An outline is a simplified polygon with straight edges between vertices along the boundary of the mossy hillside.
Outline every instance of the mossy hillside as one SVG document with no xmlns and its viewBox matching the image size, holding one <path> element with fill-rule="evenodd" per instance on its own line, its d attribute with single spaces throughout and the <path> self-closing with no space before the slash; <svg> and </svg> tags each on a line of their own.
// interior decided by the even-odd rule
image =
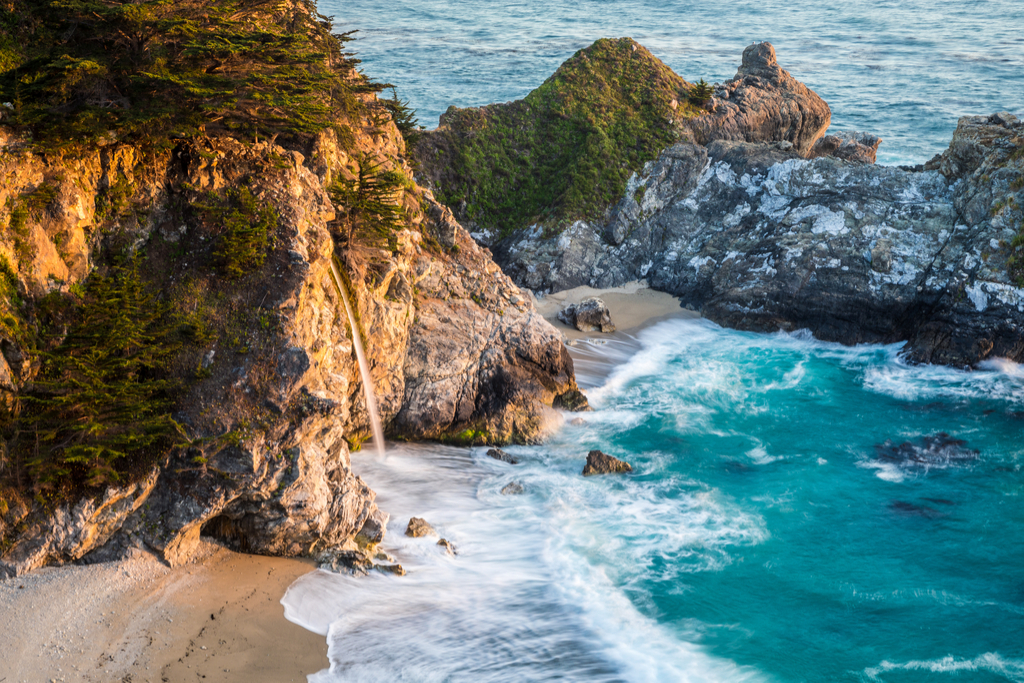
<svg viewBox="0 0 1024 683">
<path fill-rule="evenodd" d="M 439 199 L 457 209 L 464 202 L 463 216 L 504 235 L 537 222 L 556 229 L 578 219 L 596 219 L 623 194 L 629 176 L 681 137 L 680 121 L 699 115 L 702 111 L 687 101 L 691 86 L 633 39 L 624 39 L 601 39 L 564 62 L 553 75 L 521 101 L 469 109 L 449 108 L 436 131 L 427 133 L 415 150 L 419 163 L 438 190 Z"/>
<path fill-rule="evenodd" d="M 67 148 L 113 137 L 124 141 L 165 143 L 171 137 L 220 132 L 251 138 L 310 135 L 344 120 L 361 106 L 358 94 L 382 89 L 355 71 L 356 60 L 343 50 L 348 34 L 332 34 L 330 19 L 317 13 L 313 0 L 8 0 L 0 22 L 0 102 L 11 102 L 14 111 L 5 111 L 4 123 L 31 130 L 43 148 Z"/>
</svg>

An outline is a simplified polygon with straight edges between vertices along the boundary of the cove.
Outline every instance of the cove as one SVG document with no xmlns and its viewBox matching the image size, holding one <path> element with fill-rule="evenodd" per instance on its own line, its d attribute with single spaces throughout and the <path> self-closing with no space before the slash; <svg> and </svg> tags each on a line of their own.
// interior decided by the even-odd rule
<svg viewBox="0 0 1024 683">
<path fill-rule="evenodd" d="M 842 681 L 1021 680 L 1024 663 L 1024 551 L 1014 541 L 1024 530 L 1019 501 L 1024 488 L 1019 440 L 1024 384 L 1018 365 L 996 362 L 974 372 L 902 362 L 899 345 L 846 347 L 816 341 L 805 333 L 764 335 L 726 330 L 704 320 L 672 320 L 640 332 L 638 352 L 622 362 L 622 347 L 612 347 L 616 368 L 587 393 L 596 409 L 540 446 L 508 448 L 524 462 L 514 467 L 487 457 L 484 450 L 408 445 L 382 461 L 354 463 L 393 516 L 384 547 L 399 556 L 409 576 L 356 578 L 317 572 L 297 582 L 283 599 L 289 618 L 328 636 L 333 667 L 310 680 L 580 680 L 635 681 L 702 680 Z M 579 470 L 592 447 L 632 462 L 634 475 L 582 478 Z M 406 539 L 401 532 L 411 515 L 425 515 L 460 551 L 454 559 L 442 555 L 429 539 Z M 498 492 L 511 481 L 523 483 L 523 496 L 503 496 Z"/>
</svg>

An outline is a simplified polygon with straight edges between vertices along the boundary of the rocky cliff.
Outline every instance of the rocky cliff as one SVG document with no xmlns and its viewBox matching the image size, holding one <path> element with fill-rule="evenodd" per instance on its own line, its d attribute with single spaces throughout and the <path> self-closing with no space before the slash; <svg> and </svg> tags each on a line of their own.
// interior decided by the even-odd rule
<svg viewBox="0 0 1024 683">
<path fill-rule="evenodd" d="M 847 343 L 906 341 L 910 360 L 968 366 L 993 356 L 1024 360 L 1024 294 L 1020 262 L 1024 168 L 1022 124 L 1009 114 L 962 118 L 949 149 L 927 165 L 916 168 L 879 167 L 873 164 L 880 138 L 862 133 L 825 133 L 829 108 L 778 66 L 770 44 L 748 46 L 736 78 L 717 88 L 714 111 L 685 121 L 692 135 L 666 148 L 629 179 L 623 195 L 600 219 L 576 221 L 556 235 L 539 223 L 500 239 L 485 230 L 475 234 L 494 248 L 497 261 L 516 282 L 541 293 L 587 285 L 605 288 L 645 277 L 652 287 L 680 296 L 684 304 L 727 326 L 760 331 L 809 329 L 819 338 Z"/>
<path fill-rule="evenodd" d="M 0 473 L 0 575 L 15 575 L 46 564 L 113 557 L 130 545 L 152 548 L 173 565 L 189 560 L 202 533 L 252 553 L 295 555 L 378 543 L 388 516 L 376 507 L 373 493 L 351 470 L 352 451 L 370 434 L 363 389 L 353 351 L 353 336 L 340 295 L 348 290 L 367 349 L 375 392 L 388 433 L 393 437 L 470 443 L 532 442 L 560 417 L 552 405 L 577 399 L 572 362 L 558 333 L 534 311 L 531 302 L 432 196 L 412 182 L 402 136 L 374 95 L 364 92 L 342 125 L 282 143 L 230 134 L 179 136 L 162 145 L 99 140 L 59 153 L 41 151 L 28 132 L 0 127 L 0 223 L 7 226 L 0 243 L 4 280 L 0 378 L 8 411 Z M 103 283 L 128 281 L 126 258 L 143 283 L 135 299 L 159 310 L 171 329 L 163 362 L 140 371 L 164 388 L 178 436 L 83 481 L 66 482 L 81 461 L 66 459 L 44 470 L 25 442 L 33 432 L 26 420 L 71 391 L 52 391 L 53 360 L 83 325 L 75 320 Z M 370 174 L 388 180 L 387 206 L 371 205 L 400 217 L 382 241 L 352 231 L 354 206 Z M 342 290 L 330 277 L 332 260 L 342 266 Z"/>
</svg>

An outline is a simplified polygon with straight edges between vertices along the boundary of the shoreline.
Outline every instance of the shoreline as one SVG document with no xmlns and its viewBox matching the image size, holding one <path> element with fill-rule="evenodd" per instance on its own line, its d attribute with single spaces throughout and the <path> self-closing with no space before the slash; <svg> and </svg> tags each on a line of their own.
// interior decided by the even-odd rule
<svg viewBox="0 0 1024 683">
<path fill-rule="evenodd" d="M 666 320 L 701 318 L 699 313 L 682 307 L 678 298 L 666 293 L 650 289 L 643 280 L 630 282 L 615 288 L 599 289 L 583 286 L 533 298 L 538 312 L 561 333 L 574 362 L 577 382 L 583 392 L 603 384 L 614 369 L 641 348 L 636 336 L 643 330 Z M 598 297 L 607 305 L 616 331 L 611 333 L 593 332 L 582 332 L 558 320 L 557 315 L 566 305 L 579 302 L 589 297 Z"/>
<path fill-rule="evenodd" d="M 113 680 L 152 681 L 221 681 L 225 683 L 263 683 L 304 682 L 307 676 L 329 667 L 326 637 L 287 620 L 280 600 L 289 586 L 300 577 L 317 569 L 311 560 L 236 553 L 209 541 L 197 561 L 172 570 L 147 551 L 133 550 L 126 559 L 99 564 L 46 567 L 21 577 L 0 581 L 0 608 L 5 614 L 7 628 L 0 631 L 0 681 L 81 681 L 98 683 Z M 536 310 L 563 335 L 576 365 L 581 388 L 598 386 L 615 366 L 640 348 L 634 334 L 663 320 L 700 317 L 697 313 L 681 308 L 676 297 L 649 289 L 642 281 L 610 289 L 576 288 L 535 299 Z M 604 299 L 618 328 L 615 333 L 583 333 L 557 320 L 557 313 L 566 305 L 592 296 Z"/>
</svg>

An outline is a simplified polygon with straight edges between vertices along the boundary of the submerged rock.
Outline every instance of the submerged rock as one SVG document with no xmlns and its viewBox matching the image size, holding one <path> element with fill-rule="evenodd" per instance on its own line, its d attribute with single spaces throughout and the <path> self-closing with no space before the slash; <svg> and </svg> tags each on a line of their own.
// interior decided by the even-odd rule
<svg viewBox="0 0 1024 683">
<path fill-rule="evenodd" d="M 898 515 L 906 517 L 921 517 L 929 519 L 935 519 L 948 516 L 945 513 L 930 507 L 904 501 L 893 501 L 889 506 L 890 510 Z"/>
<path fill-rule="evenodd" d="M 524 493 L 524 489 L 523 485 L 518 482 L 510 482 L 503 487 L 500 491 L 501 494 L 506 495 L 516 495 Z"/>
<path fill-rule="evenodd" d="M 409 522 L 404 535 L 411 537 L 417 537 L 434 536 L 438 535 L 435 529 L 427 522 L 423 518 L 412 517 Z"/>
<path fill-rule="evenodd" d="M 491 458 L 505 462 L 512 465 L 519 464 L 520 461 L 514 456 L 499 448 L 493 448 L 488 450 L 486 454 Z"/>
<path fill-rule="evenodd" d="M 557 316 L 560 321 L 583 332 L 599 331 L 603 333 L 615 332 L 616 326 L 612 323 L 609 309 L 601 299 L 594 297 L 590 297 L 577 304 L 570 304 L 558 312 Z"/>
<path fill-rule="evenodd" d="M 614 457 L 606 454 L 599 450 L 591 450 L 588 454 L 586 463 L 582 472 L 583 476 L 588 476 L 600 474 L 623 473 L 633 472 L 630 464 Z"/>
<path fill-rule="evenodd" d="M 898 444 L 890 440 L 875 446 L 877 461 L 891 463 L 902 468 L 943 468 L 953 466 L 961 466 L 979 460 L 979 451 L 967 447 L 966 441 L 952 437 L 948 434 L 941 432 L 935 435 L 925 436 L 915 441 L 905 441 Z"/>
<path fill-rule="evenodd" d="M 458 554 L 454 544 L 445 538 L 441 538 L 436 544 L 444 549 L 446 554 L 450 556 L 454 556 Z"/>
</svg>

